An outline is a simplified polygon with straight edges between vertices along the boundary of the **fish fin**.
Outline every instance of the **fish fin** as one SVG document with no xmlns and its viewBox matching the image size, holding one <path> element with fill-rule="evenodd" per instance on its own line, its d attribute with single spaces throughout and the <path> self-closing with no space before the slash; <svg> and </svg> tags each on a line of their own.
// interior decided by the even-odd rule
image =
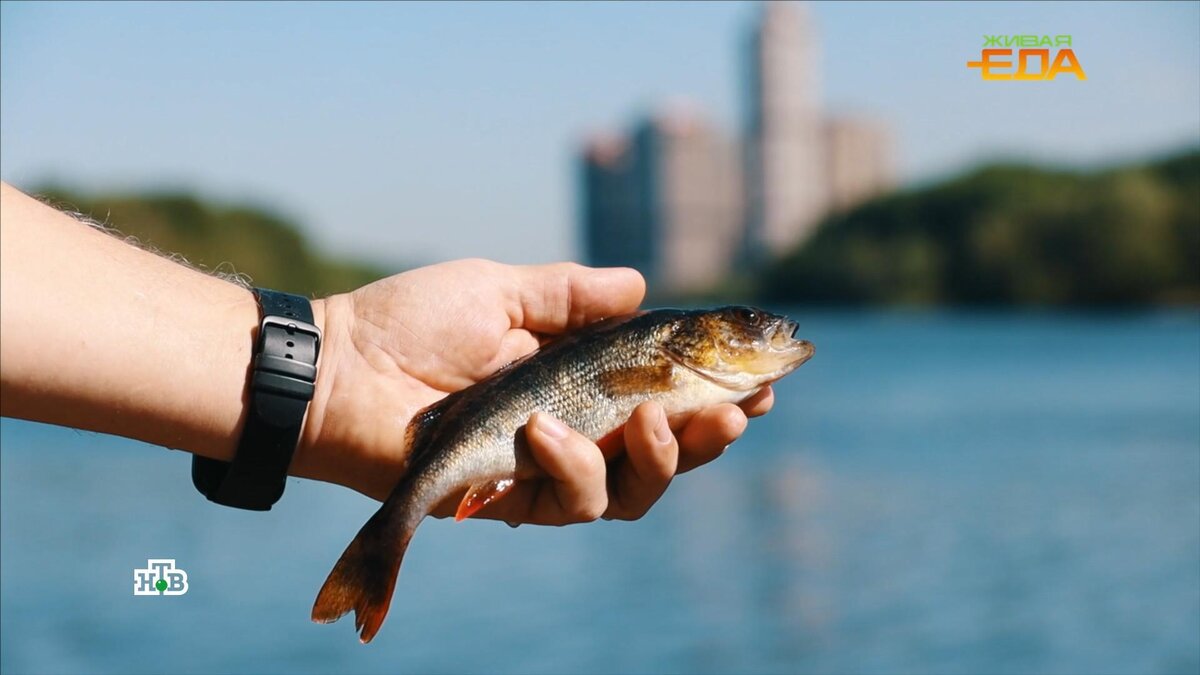
<svg viewBox="0 0 1200 675">
<path fill-rule="evenodd" d="M 392 525 L 394 514 L 386 503 L 362 528 L 335 565 L 318 594 L 311 615 L 313 622 L 332 623 L 354 609 L 356 631 L 360 631 L 360 641 L 365 644 L 375 636 L 388 612 L 401 562 L 413 533 L 412 529 L 397 533 Z"/>
<path fill-rule="evenodd" d="M 669 391 L 672 387 L 672 379 L 673 365 L 669 361 L 660 364 L 617 369 L 604 372 L 599 375 L 599 382 L 602 388 L 609 394 L 615 396 L 622 395 Z"/>
<path fill-rule="evenodd" d="M 488 504 L 501 498 L 514 486 L 516 481 L 511 478 L 490 481 L 472 486 L 458 507 L 455 517 L 455 521 L 461 521 L 471 516 Z"/>
</svg>

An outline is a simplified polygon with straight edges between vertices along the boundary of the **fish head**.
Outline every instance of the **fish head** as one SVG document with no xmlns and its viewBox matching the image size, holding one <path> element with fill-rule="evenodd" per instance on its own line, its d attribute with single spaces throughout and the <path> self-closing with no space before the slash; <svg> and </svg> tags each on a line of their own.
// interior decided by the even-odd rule
<svg viewBox="0 0 1200 675">
<path fill-rule="evenodd" d="M 677 363 L 730 390 L 751 391 L 782 378 L 808 360 L 814 353 L 813 343 L 794 337 L 799 325 L 789 318 L 756 308 L 743 306 L 729 306 L 715 309 L 686 312 L 674 321 L 664 341 L 664 351 Z"/>
</svg>

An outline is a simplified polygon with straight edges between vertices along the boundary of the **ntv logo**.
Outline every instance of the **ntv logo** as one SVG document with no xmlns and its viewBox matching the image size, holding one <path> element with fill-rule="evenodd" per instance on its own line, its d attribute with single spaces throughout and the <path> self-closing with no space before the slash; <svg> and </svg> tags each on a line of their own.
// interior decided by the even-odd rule
<svg viewBox="0 0 1200 675">
<path fill-rule="evenodd" d="M 147 569 L 133 569 L 134 582 L 133 595 L 184 595 L 188 590 L 187 572 L 175 567 L 175 559 L 148 559 Z"/>
</svg>

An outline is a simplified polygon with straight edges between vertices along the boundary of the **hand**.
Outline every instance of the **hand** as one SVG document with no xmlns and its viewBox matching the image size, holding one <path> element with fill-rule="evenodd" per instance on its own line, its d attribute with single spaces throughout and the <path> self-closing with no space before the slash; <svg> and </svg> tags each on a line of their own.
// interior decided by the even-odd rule
<svg viewBox="0 0 1200 675">
<path fill-rule="evenodd" d="M 572 264 L 517 267 L 481 260 L 464 260 L 416 269 L 313 304 L 324 331 L 321 373 L 292 473 L 345 485 L 377 499 L 384 500 L 406 469 L 405 429 L 413 414 L 449 394 L 479 381 L 507 363 L 534 350 L 548 337 L 608 316 L 635 311 L 644 295 L 644 281 L 630 269 L 594 269 Z M 481 510 L 475 517 L 496 518 L 514 523 L 564 524 L 604 517 L 631 519 L 640 517 L 656 501 L 674 475 L 711 461 L 743 433 L 748 417 L 768 412 L 773 400 L 769 388 L 741 405 L 714 406 L 686 419 L 664 420 L 661 407 L 650 402 L 637 409 L 626 426 L 621 443 L 604 453 L 594 443 L 543 414 L 534 414 L 527 428 L 531 451 L 547 478 L 521 482 L 502 499 Z M 439 506 L 434 515 L 451 516 L 462 495 L 455 495 Z"/>
</svg>

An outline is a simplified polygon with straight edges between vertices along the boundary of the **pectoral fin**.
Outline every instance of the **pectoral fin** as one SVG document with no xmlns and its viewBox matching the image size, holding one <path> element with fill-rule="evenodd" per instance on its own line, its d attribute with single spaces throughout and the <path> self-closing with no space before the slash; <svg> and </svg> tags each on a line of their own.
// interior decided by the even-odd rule
<svg viewBox="0 0 1200 675">
<path fill-rule="evenodd" d="M 458 508 L 455 517 L 455 521 L 461 521 L 469 517 L 490 503 L 504 496 L 515 484 L 515 479 L 507 478 L 474 485 L 463 499 Z"/>
</svg>

